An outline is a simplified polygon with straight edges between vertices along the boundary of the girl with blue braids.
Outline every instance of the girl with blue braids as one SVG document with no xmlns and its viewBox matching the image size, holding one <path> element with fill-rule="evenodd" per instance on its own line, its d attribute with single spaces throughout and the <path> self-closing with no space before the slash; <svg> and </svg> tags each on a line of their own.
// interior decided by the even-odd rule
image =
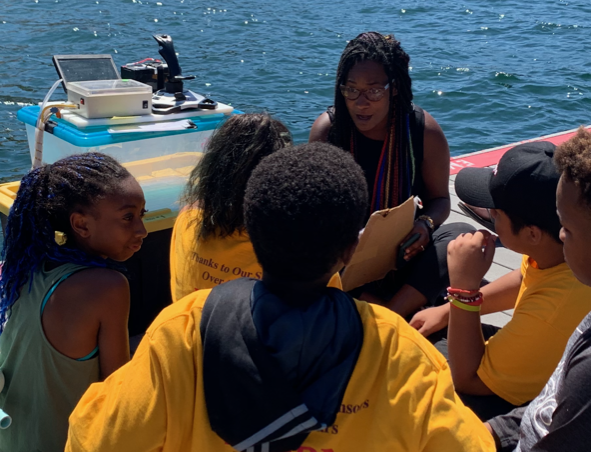
<svg viewBox="0 0 591 452">
<path fill-rule="evenodd" d="M 85 390 L 93 383 L 103 379 L 129 360 L 129 347 L 127 327 L 130 299 L 128 280 L 116 269 L 139 249 L 147 233 L 142 220 L 145 202 L 141 187 L 128 171 L 112 158 L 97 152 L 71 156 L 31 171 L 23 179 L 8 218 L 2 255 L 4 262 L 0 279 L 0 368 L 6 377 L 6 384 L 0 395 L 0 407 L 13 418 L 12 426 L 0 433 L 0 450 L 12 451 L 23 450 L 63 451 L 67 437 L 68 417 Z"/>
<path fill-rule="evenodd" d="M 426 304 L 434 304 L 442 290 L 448 286 L 446 255 L 447 244 L 461 232 L 467 232 L 471 229 L 466 225 L 439 227 L 450 214 L 449 177 L 450 156 L 448 144 L 442 129 L 431 115 L 413 103 L 409 65 L 410 58 L 393 35 L 385 35 L 375 32 L 366 32 L 349 41 L 341 57 L 337 71 L 334 105 L 318 117 L 311 129 L 310 141 L 327 141 L 352 154 L 356 162 L 362 167 L 367 182 L 371 203 L 367 216 L 372 212 L 397 206 L 413 195 L 421 198 L 424 208 L 418 211 L 413 228 L 403 243 L 414 236 L 419 238 L 405 249 L 404 259 L 409 263 L 402 270 L 392 273 L 383 281 L 369 285 L 358 291 L 362 299 L 382 304 L 404 316 L 408 316 Z"/>
</svg>

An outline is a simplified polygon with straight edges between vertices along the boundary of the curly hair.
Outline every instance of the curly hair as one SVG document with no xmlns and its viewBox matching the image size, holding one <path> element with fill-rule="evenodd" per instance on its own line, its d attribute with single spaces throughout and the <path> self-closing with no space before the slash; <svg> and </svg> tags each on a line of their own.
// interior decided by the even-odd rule
<svg viewBox="0 0 591 452">
<path fill-rule="evenodd" d="M 67 157 L 49 165 L 42 166 L 31 171 L 23 177 L 15 200 L 8 216 L 5 233 L 4 246 L 1 257 L 4 262 L 0 279 L 0 333 L 9 316 L 11 307 L 18 299 L 20 288 L 29 280 L 32 284 L 32 276 L 44 262 L 48 261 L 59 264 L 70 263 L 99 267 L 108 267 L 110 262 L 99 257 L 91 256 L 75 247 L 74 242 L 70 240 L 64 246 L 58 246 L 55 240 L 55 230 L 71 235 L 70 215 L 77 211 L 85 212 L 107 196 L 116 194 L 122 181 L 133 176 L 112 157 L 98 153 L 87 153 Z"/>
<path fill-rule="evenodd" d="M 182 198 L 182 204 L 190 206 L 197 205 L 201 211 L 201 220 L 198 228 L 197 237 L 204 240 L 212 236 L 226 237 L 244 229 L 243 206 L 243 198 L 248 179 L 252 171 L 262 158 L 292 143 L 291 135 L 284 124 L 265 113 L 259 114 L 243 114 L 231 116 L 213 135 L 207 145 L 206 151 L 203 157 L 191 173 Z M 196 217 L 193 221 L 199 221 Z"/>
<path fill-rule="evenodd" d="M 573 137 L 559 146 L 556 151 L 554 157 L 554 161 L 560 173 L 579 187 L 583 199 L 587 206 L 591 208 L 591 132 L 581 126 Z"/>
<path fill-rule="evenodd" d="M 327 143 L 314 142 L 281 150 L 263 159 L 254 171 L 247 185 L 244 202 L 245 223 L 257 257 L 264 270 L 274 276 L 296 281 L 312 281 L 326 274 L 343 254 L 347 247 L 355 243 L 364 221 L 367 207 L 367 188 L 362 169 L 355 162 L 352 157 L 338 148 Z"/>
<path fill-rule="evenodd" d="M 412 83 L 409 74 L 409 64 L 410 58 L 393 35 L 385 35 L 375 32 L 367 32 L 359 35 L 348 43 L 340 59 L 337 71 L 334 105 L 335 112 L 334 121 L 329 132 L 329 141 L 356 156 L 361 151 L 356 144 L 358 133 L 348 110 L 345 99 L 340 90 L 340 86 L 346 83 L 349 72 L 355 64 L 364 61 L 375 61 L 382 64 L 391 86 L 396 88 L 397 94 L 390 88 L 388 123 L 388 134 L 380 160 L 371 202 L 372 211 L 395 206 L 408 199 L 416 172 L 409 126 L 409 116 L 413 109 Z"/>
</svg>

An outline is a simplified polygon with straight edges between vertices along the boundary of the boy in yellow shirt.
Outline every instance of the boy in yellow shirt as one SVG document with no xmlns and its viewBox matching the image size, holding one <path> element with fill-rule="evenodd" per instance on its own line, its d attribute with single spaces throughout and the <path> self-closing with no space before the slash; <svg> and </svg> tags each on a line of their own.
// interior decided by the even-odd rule
<svg viewBox="0 0 591 452">
<path fill-rule="evenodd" d="M 520 452 L 588 452 L 591 444 L 591 386 L 588 381 L 591 370 L 591 314 L 588 314 L 574 331 L 569 341 L 559 364 L 541 392 L 527 407 L 517 408 L 507 415 L 497 417 L 488 422 L 497 440 L 499 449 Z M 554 159 L 561 174 L 557 194 L 557 208 L 562 226 L 560 237 L 564 244 L 564 257 L 574 274 L 583 284 L 591 285 L 591 242 L 588 237 L 591 226 L 591 133 L 581 127 L 574 137 L 559 146 Z"/>
<path fill-rule="evenodd" d="M 482 423 L 457 397 L 445 359 L 422 336 L 390 310 L 355 300 L 341 290 L 326 287 L 327 281 L 351 259 L 367 207 L 367 190 L 362 171 L 348 153 L 325 143 L 312 143 L 279 151 L 263 159 L 251 175 L 245 194 L 245 224 L 263 271 L 262 281 L 244 278 L 193 293 L 164 310 L 148 330 L 132 361 L 104 382 L 90 387 L 71 416 L 67 452 L 116 451 L 288 451 L 311 452 L 385 451 L 494 451 L 494 442 Z"/>
<path fill-rule="evenodd" d="M 446 305 L 421 312 L 410 323 L 427 335 L 433 324 L 443 327 L 449 321 L 447 336 L 449 359 L 455 386 L 465 402 L 484 420 L 506 412 L 533 399 L 542 389 L 558 363 L 570 336 L 580 322 L 591 309 L 591 289 L 577 280 L 564 260 L 562 243 L 559 238 L 560 224 L 556 210 L 556 191 L 560 176 L 553 163 L 554 145 L 548 142 L 534 142 L 516 146 L 504 155 L 496 168 L 470 168 L 460 171 L 455 180 L 456 191 L 461 200 L 472 206 L 489 209 L 496 233 L 505 247 L 524 255 L 521 267 L 481 288 L 483 300 L 480 310 L 461 309 L 463 304 Z M 481 250 L 466 250 L 464 245 L 474 234 L 466 234 L 448 246 L 448 263 L 451 287 L 455 289 L 478 289 L 481 281 L 491 264 L 480 265 L 474 260 L 483 258 Z M 480 315 L 515 308 L 513 317 L 502 329 L 480 324 Z M 487 256 L 492 260 L 495 237 L 484 231 L 480 233 L 485 241 Z M 443 341 L 435 345 L 445 353 Z"/>
</svg>

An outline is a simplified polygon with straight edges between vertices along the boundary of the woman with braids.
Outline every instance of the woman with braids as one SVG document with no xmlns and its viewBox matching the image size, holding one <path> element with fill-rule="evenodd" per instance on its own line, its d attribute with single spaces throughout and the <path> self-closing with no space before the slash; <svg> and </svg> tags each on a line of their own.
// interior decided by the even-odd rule
<svg viewBox="0 0 591 452">
<path fill-rule="evenodd" d="M 403 242 L 416 235 L 418 239 L 406 249 L 404 258 L 409 264 L 399 271 L 391 274 L 385 280 L 366 286 L 360 290 L 362 299 L 383 304 L 406 317 L 426 304 L 433 304 L 440 293 L 448 284 L 446 261 L 446 244 L 462 232 L 468 232 L 464 225 L 439 226 L 446 220 L 450 212 L 449 181 L 449 148 L 443 132 L 431 115 L 412 103 L 411 80 L 409 74 L 409 57 L 394 36 L 369 32 L 361 34 L 347 44 L 338 65 L 334 105 L 316 120 L 311 130 L 310 141 L 328 141 L 351 153 L 364 171 L 371 197 L 371 212 L 397 206 L 413 195 L 420 197 L 424 206 L 417 214 L 413 229 Z"/>
<path fill-rule="evenodd" d="M 8 218 L 2 258 L 4 262 L 0 279 L 0 367 L 7 382 L 0 395 L 0 407 L 13 418 L 12 426 L 0 433 L 0 451 L 63 451 L 66 442 L 69 415 L 84 392 L 91 384 L 105 378 L 129 360 L 129 345 L 127 329 L 130 295 L 127 279 L 116 269 L 139 249 L 147 233 L 142 220 L 145 202 L 142 190 L 130 173 L 112 158 L 98 153 L 88 153 L 69 157 L 33 170 L 24 176 Z"/>
<path fill-rule="evenodd" d="M 263 158 L 291 144 L 291 136 L 285 125 L 266 114 L 242 114 L 230 117 L 213 135 L 201 160 L 191 173 L 182 201 L 185 206 L 178 217 L 173 230 L 170 256 L 172 297 L 174 302 L 197 290 L 212 288 L 224 282 L 242 277 L 260 278 L 262 269 L 255 256 L 251 241 L 245 230 L 243 211 L 243 201 L 246 184 L 252 171 Z M 335 275 L 337 287 L 341 288 L 339 276 Z"/>
</svg>

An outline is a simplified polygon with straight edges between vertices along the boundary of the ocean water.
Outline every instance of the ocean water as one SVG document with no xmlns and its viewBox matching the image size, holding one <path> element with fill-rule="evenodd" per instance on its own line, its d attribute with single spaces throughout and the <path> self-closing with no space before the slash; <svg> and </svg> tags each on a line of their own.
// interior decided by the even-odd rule
<svg viewBox="0 0 591 452">
<path fill-rule="evenodd" d="M 509 0 L 457 2 L 448 0 L 395 0 L 339 1 L 315 0 L 251 2 L 232 0 L 0 0 L 0 182 L 18 179 L 30 168 L 30 160 L 24 127 L 15 117 L 19 107 L 40 102 L 57 77 L 50 58 L 55 54 L 111 53 L 118 65 L 158 56 L 154 32 L 172 35 L 184 74 L 196 74 L 197 78 L 185 86 L 247 112 L 268 111 L 284 121 L 293 132 L 296 142 L 305 142 L 314 119 L 332 102 L 336 67 L 346 42 L 361 32 L 371 30 L 395 34 L 410 55 L 415 102 L 430 112 L 443 128 L 453 155 L 461 154 L 577 127 L 590 122 L 591 104 L 591 4 L 586 0 L 540 0 L 533 2 Z M 59 88 L 52 99 L 64 98 Z"/>
</svg>

